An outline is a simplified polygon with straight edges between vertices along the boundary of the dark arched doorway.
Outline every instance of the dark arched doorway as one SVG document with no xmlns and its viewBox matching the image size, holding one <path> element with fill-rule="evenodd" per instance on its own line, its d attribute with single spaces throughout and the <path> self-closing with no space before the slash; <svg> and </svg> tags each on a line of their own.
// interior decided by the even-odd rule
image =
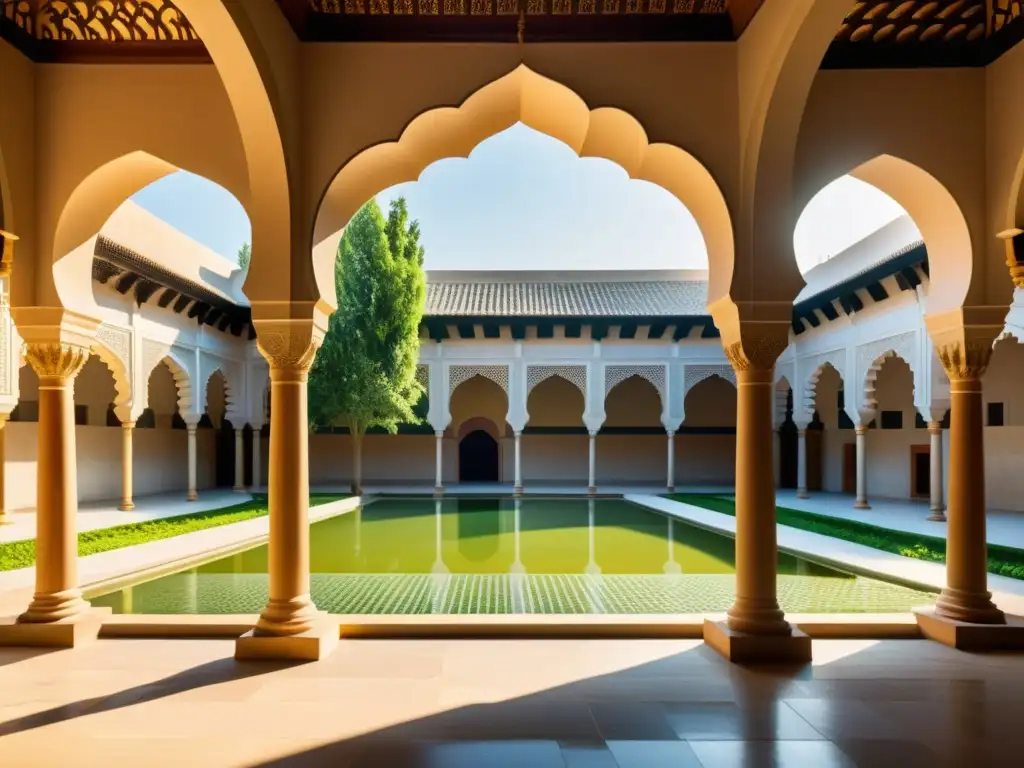
<svg viewBox="0 0 1024 768">
<path fill-rule="evenodd" d="M 459 445 L 459 482 L 499 482 L 499 454 L 497 440 L 486 431 L 482 430 L 475 430 L 465 435 Z"/>
</svg>

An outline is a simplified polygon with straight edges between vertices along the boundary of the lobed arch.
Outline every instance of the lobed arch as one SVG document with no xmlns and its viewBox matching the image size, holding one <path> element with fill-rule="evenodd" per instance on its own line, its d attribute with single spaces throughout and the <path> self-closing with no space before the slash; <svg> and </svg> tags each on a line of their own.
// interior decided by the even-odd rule
<svg viewBox="0 0 1024 768">
<path fill-rule="evenodd" d="M 62 305 L 91 316 L 100 316 L 93 294 L 92 265 L 97 237 L 103 227 L 123 203 L 151 184 L 184 168 L 143 150 L 134 150 L 109 160 L 87 174 L 81 179 L 63 202 L 54 227 L 51 252 L 54 287 Z M 197 174 L 224 188 L 236 198 L 249 215 L 245 200 L 247 191 L 212 168 L 203 168 Z"/>
<path fill-rule="evenodd" d="M 917 381 L 918 375 L 916 368 L 910 360 L 910 356 L 894 349 L 888 349 L 872 360 L 864 372 L 862 382 L 861 392 L 863 397 L 860 410 L 873 413 L 878 409 L 878 403 L 876 395 L 876 383 L 877 377 L 886 361 L 891 358 L 897 358 L 904 362 L 912 372 L 915 393 L 918 387 Z"/>
<path fill-rule="evenodd" d="M 197 411 L 201 413 L 207 409 L 208 389 L 210 382 L 214 375 L 219 373 L 224 383 L 225 401 L 225 412 L 224 417 L 234 424 L 236 420 L 244 421 L 239 408 L 239 396 L 243 391 L 236 379 L 237 374 L 232 365 L 226 365 L 223 361 L 213 362 L 208 368 L 202 364 L 210 361 L 209 355 L 202 354 L 200 360 L 201 375 L 199 385 L 200 399 L 197 403 Z"/>
<path fill-rule="evenodd" d="M 733 269 L 734 247 L 732 220 L 722 190 L 707 168 L 688 152 L 671 144 L 651 143 L 639 122 L 626 112 L 612 107 L 590 108 L 575 91 L 522 65 L 476 91 L 458 106 L 441 106 L 422 113 L 409 123 L 396 141 L 370 146 L 345 163 L 322 192 L 313 231 L 313 265 L 322 300 L 335 308 L 334 261 L 344 227 L 362 205 L 381 190 L 404 182 L 415 181 L 430 164 L 446 158 L 467 157 L 480 142 L 520 122 L 568 145 L 581 157 L 600 157 L 619 164 L 632 179 L 641 179 L 659 185 L 675 196 L 694 216 L 708 247 L 710 280 L 728 288 Z"/>
<path fill-rule="evenodd" d="M 820 379 L 828 371 L 834 372 L 839 379 L 841 387 L 846 383 L 840 366 L 833 362 L 827 360 L 817 365 L 807 377 L 803 393 L 803 403 L 799 404 L 802 412 L 809 421 L 817 409 L 817 391 Z M 794 402 L 794 411 L 798 404 Z"/>
<path fill-rule="evenodd" d="M 174 379 L 178 396 L 178 412 L 183 415 L 195 412 L 193 405 L 193 384 L 192 377 L 187 366 L 174 352 L 169 350 L 157 359 L 143 371 L 146 384 L 146 395 L 143 403 L 143 407 L 148 407 L 148 390 L 150 377 L 157 366 L 163 364 L 169 369 Z"/>
<path fill-rule="evenodd" d="M 98 339 L 93 342 L 91 352 L 103 362 L 111 374 L 114 383 L 115 397 L 113 403 L 116 415 L 122 422 L 134 420 L 132 406 L 134 399 L 134 389 L 129 369 L 120 356 L 109 346 L 102 341 Z"/>
<path fill-rule="evenodd" d="M 785 422 L 787 418 L 789 393 L 793 390 L 787 375 L 777 375 L 773 387 L 774 400 L 773 407 L 773 411 L 774 425 L 776 429 Z"/>
</svg>

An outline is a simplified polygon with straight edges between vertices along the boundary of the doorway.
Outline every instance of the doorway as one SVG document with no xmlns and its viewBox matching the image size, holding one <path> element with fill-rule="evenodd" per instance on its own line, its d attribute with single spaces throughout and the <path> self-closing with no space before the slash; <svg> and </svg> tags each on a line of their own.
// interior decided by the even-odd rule
<svg viewBox="0 0 1024 768">
<path fill-rule="evenodd" d="M 930 445 L 912 445 L 911 450 L 911 497 L 925 499 L 930 498 L 930 490 L 931 480 L 930 473 L 931 469 L 930 452 Z"/>
<path fill-rule="evenodd" d="M 499 451 L 497 441 L 485 430 L 475 430 L 465 435 L 459 445 L 459 482 L 499 482 Z"/>
</svg>

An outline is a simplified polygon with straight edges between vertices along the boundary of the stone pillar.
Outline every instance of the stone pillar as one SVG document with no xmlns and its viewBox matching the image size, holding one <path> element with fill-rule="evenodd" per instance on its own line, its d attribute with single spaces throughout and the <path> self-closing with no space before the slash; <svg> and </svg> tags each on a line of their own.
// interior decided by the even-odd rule
<svg viewBox="0 0 1024 768">
<path fill-rule="evenodd" d="M 777 661 L 810 661 L 810 639 L 789 625 L 778 603 L 776 592 L 778 551 L 777 544 L 774 478 L 772 462 L 765 460 L 765 448 L 773 442 L 774 363 L 788 344 L 789 326 L 784 322 L 734 322 L 722 328 L 723 345 L 737 376 L 736 491 L 736 526 L 735 545 L 736 597 L 724 624 L 705 622 L 704 640 L 730 660 L 738 662 Z"/>
<path fill-rule="evenodd" d="M 595 495 L 597 491 L 596 482 L 596 432 L 589 432 L 588 449 L 588 495 Z"/>
<path fill-rule="evenodd" d="M 674 480 L 675 472 L 675 432 L 667 432 L 667 476 L 666 489 L 669 494 L 675 492 L 675 484 Z"/>
<path fill-rule="evenodd" d="M 521 496 L 523 492 L 523 486 L 521 466 L 521 432 L 514 432 L 514 495 Z"/>
<path fill-rule="evenodd" d="M 135 421 L 123 421 L 122 427 L 122 496 L 119 511 L 132 511 L 135 507 L 133 500 L 133 437 Z"/>
<path fill-rule="evenodd" d="M 798 427 L 798 480 L 797 497 L 803 499 L 809 498 L 809 494 L 807 488 L 807 464 L 806 427 Z"/>
<path fill-rule="evenodd" d="M 13 517 L 8 511 L 6 505 L 5 478 L 5 454 L 6 430 L 4 429 L 8 420 L 9 414 L 0 414 L 0 526 L 14 523 Z"/>
<path fill-rule="evenodd" d="M 856 497 L 854 509 L 871 509 L 867 496 L 866 444 L 866 437 L 868 430 L 868 425 L 864 423 L 855 425 L 856 455 Z"/>
<path fill-rule="evenodd" d="M 237 492 L 245 492 L 244 475 L 244 433 L 242 429 L 235 429 L 234 482 L 233 490 Z"/>
<path fill-rule="evenodd" d="M 258 488 L 262 486 L 262 473 L 261 460 L 262 446 L 261 433 L 262 425 L 252 425 L 252 484 L 254 488 Z"/>
<path fill-rule="evenodd" d="M 942 428 L 940 422 L 932 422 L 927 425 L 930 438 L 930 514 L 927 519 L 931 521 L 946 522 L 945 507 L 943 496 Z"/>
<path fill-rule="evenodd" d="M 435 432 L 436 439 L 435 448 L 435 495 L 443 495 L 444 491 L 443 480 L 443 430 L 439 430 Z"/>
<path fill-rule="evenodd" d="M 74 379 L 90 356 L 91 337 L 98 324 L 68 311 L 32 308 L 23 310 L 26 319 L 38 320 L 39 326 L 18 327 L 26 343 L 25 357 L 39 377 L 37 487 L 37 523 L 35 591 L 28 609 L 14 623 L 0 627 L 0 645 L 34 645 L 68 647 L 98 637 L 102 613 L 90 609 L 78 586 L 76 517 L 78 509 L 78 498 L 73 390 Z"/>
<path fill-rule="evenodd" d="M 196 501 L 198 498 L 197 485 L 197 422 L 193 421 L 186 422 L 188 447 L 188 480 L 187 501 Z"/>
<path fill-rule="evenodd" d="M 309 496 L 307 376 L 324 333 L 310 321 L 255 321 L 260 352 L 269 362 L 271 397 L 270 416 L 271 420 L 268 488 L 269 524 L 269 600 L 253 630 L 237 639 L 235 657 L 245 659 L 274 659 L 319 660 L 337 644 L 339 628 L 317 609 L 310 597 L 309 526 L 308 516 Z"/>
</svg>

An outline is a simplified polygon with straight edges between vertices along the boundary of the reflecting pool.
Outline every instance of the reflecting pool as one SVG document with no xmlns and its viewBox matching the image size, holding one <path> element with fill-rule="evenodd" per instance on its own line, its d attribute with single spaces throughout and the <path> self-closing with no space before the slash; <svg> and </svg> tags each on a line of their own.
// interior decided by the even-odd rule
<svg viewBox="0 0 1024 768">
<path fill-rule="evenodd" d="M 320 609 L 339 614 L 509 613 L 604 614 L 710 613 L 726 611 L 734 595 L 734 540 L 621 500 L 456 498 L 441 499 L 381 498 L 351 512 L 311 525 L 311 596 Z M 121 613 L 256 613 L 268 600 L 268 548 L 264 545 L 193 568 L 92 598 L 93 603 Z M 780 602 L 785 610 L 796 612 L 902 612 L 934 601 L 934 594 L 834 570 L 781 552 L 778 559 Z"/>
</svg>

